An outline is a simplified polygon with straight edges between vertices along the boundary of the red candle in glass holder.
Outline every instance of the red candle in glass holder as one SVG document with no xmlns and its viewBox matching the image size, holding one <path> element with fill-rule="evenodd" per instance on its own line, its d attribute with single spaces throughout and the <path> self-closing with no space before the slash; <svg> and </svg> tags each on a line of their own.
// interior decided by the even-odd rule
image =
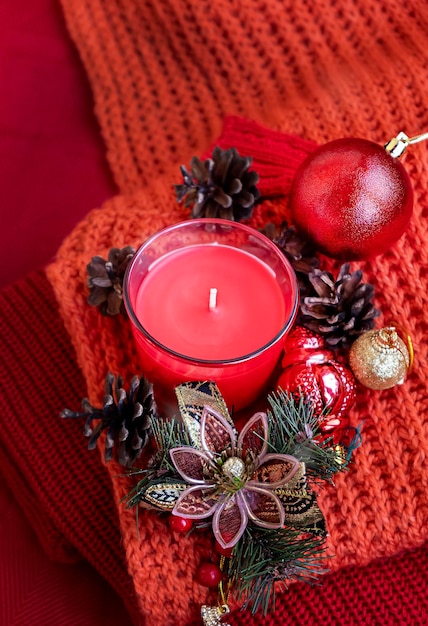
<svg viewBox="0 0 428 626">
<path fill-rule="evenodd" d="M 192 380 L 212 380 L 216 382 L 227 404 L 238 410 L 252 403 L 264 388 L 279 359 L 287 332 L 294 321 L 298 304 L 298 288 L 294 272 L 286 258 L 268 238 L 249 227 L 225 220 L 201 219 L 183 222 L 162 230 L 144 243 L 133 258 L 126 275 L 124 285 L 125 304 L 133 325 L 133 331 L 139 351 L 144 375 L 158 387 L 169 393 L 178 384 Z"/>
</svg>

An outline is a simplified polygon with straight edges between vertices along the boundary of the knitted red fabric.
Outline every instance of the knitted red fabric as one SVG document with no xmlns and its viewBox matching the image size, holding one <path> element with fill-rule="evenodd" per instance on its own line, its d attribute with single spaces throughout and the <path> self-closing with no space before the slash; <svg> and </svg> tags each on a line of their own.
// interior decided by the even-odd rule
<svg viewBox="0 0 428 626">
<path fill-rule="evenodd" d="M 112 530 L 117 525 L 115 508 L 100 496 L 103 488 L 109 493 L 109 485 L 103 482 L 104 475 L 95 455 L 86 451 L 80 428 L 67 427 L 67 438 L 72 443 L 64 448 L 64 432 L 61 420 L 55 420 L 56 408 L 39 401 L 37 394 L 24 399 L 4 382 L 0 402 L 3 428 L 0 467 L 38 533 L 48 554 L 57 560 L 65 560 L 71 553 L 76 559 L 79 551 L 95 563 L 98 570 L 127 598 L 130 610 L 136 606 L 136 599 L 129 596 L 128 586 L 122 584 L 124 574 L 117 556 L 112 560 L 110 554 L 116 554 L 119 537 Z M 293 585 L 288 594 L 280 598 L 274 615 L 252 619 L 247 612 L 235 612 L 228 621 L 233 626 L 247 625 L 270 626 L 274 624 L 344 626 L 356 624 L 381 624 L 385 626 L 397 626 L 405 623 L 425 625 L 428 612 L 428 547 L 404 555 L 377 562 L 365 568 L 348 568 L 323 579 L 322 586 Z M 23 389 L 43 388 L 56 391 L 48 399 L 54 406 L 59 399 L 69 406 L 77 406 L 85 388 L 79 369 L 73 359 L 73 350 L 59 317 L 52 293 L 43 273 L 40 272 L 3 293 L 0 302 L 9 306 L 2 308 L 0 333 L 4 367 L 8 369 L 7 380 L 17 380 Z M 50 602 L 52 624 L 75 624 L 74 614 L 63 614 L 54 594 L 58 591 L 56 587 L 44 588 L 38 571 L 37 592 Z M 51 432 L 52 445 L 68 453 L 61 460 L 62 471 L 55 471 L 53 481 L 51 465 L 45 462 L 45 434 Z M 18 615 L 22 626 L 39 623 L 34 603 L 27 595 L 25 608 L 21 602 Z M 27 434 L 27 423 L 38 436 L 23 454 L 15 455 L 15 449 Z M 8 562 L 2 563 L 2 581 L 6 590 L 9 583 L 5 576 L 16 570 L 16 554 L 7 570 Z M 4 624 L 9 624 L 14 605 L 10 601 L 0 609 Z M 85 510 L 92 511 L 94 525 L 85 526 Z M 63 526 L 64 515 L 67 521 L 66 535 L 56 528 Z M 26 350 L 26 343 L 40 345 L 40 349 Z M 69 506 L 78 507 L 79 515 L 70 514 Z M 76 477 L 70 490 L 70 467 Z M 94 483 L 88 476 L 88 471 L 101 489 L 94 491 Z M 13 463 L 4 463 L 8 455 L 13 457 Z M 58 345 L 64 349 L 58 359 Z M 134 611 L 135 624 L 141 623 Z M 93 543 L 98 538 L 95 555 Z M 28 571 L 30 557 L 30 553 L 26 558 Z M 92 510 L 94 500 L 99 509 Z M 52 355 L 48 363 L 45 354 Z M 3 590 L 2 598 L 9 598 Z"/>
<path fill-rule="evenodd" d="M 112 245 L 136 244 L 163 226 L 187 216 L 174 202 L 171 186 L 177 179 L 177 165 L 206 150 L 219 134 L 224 113 L 241 113 L 282 131 L 294 132 L 319 142 L 352 134 L 382 142 L 402 128 L 412 134 L 428 127 L 426 58 L 427 40 L 427 13 L 413 0 L 405 4 L 391 0 L 381 5 L 344 0 L 341 4 L 268 0 L 245 3 L 227 0 L 176 3 L 171 0 L 136 2 L 88 0 L 63 0 L 70 30 L 79 48 L 94 89 L 97 111 L 108 148 L 108 158 L 123 195 L 88 216 L 66 241 L 48 272 L 94 403 L 100 400 L 103 378 L 108 368 L 130 377 L 139 368 L 128 325 L 119 320 L 105 320 L 86 306 L 85 264 L 93 254 L 105 254 Z M 415 215 L 405 236 L 391 251 L 369 264 L 361 264 L 367 280 L 376 284 L 378 305 L 393 319 L 406 325 L 415 342 L 418 360 L 406 386 L 382 393 L 361 393 L 352 418 L 365 420 L 365 443 L 357 452 L 352 470 L 337 480 L 336 489 L 325 489 L 319 499 L 330 529 L 329 550 L 337 556 L 331 562 L 332 568 L 359 563 L 422 544 L 428 536 L 427 476 L 423 466 L 428 450 L 427 399 L 423 388 L 428 365 L 425 342 L 428 257 L 426 223 L 428 178 L 424 146 L 411 149 L 404 162 L 415 185 Z M 142 616 L 150 616 L 150 624 L 186 624 L 206 594 L 194 582 L 195 566 L 207 554 L 208 546 L 201 538 L 183 539 L 178 543 L 165 530 L 165 522 L 149 513 L 142 516 L 138 541 L 131 513 L 118 510 L 129 569 L 133 579 Z M 282 200 L 262 203 L 251 224 L 255 226 L 287 215 L 286 194 L 298 157 L 286 173 L 275 188 L 267 185 L 266 171 L 278 171 L 288 154 L 282 147 L 294 142 L 302 158 L 312 146 L 235 121 L 233 142 L 242 154 L 251 154 L 253 132 L 261 145 L 253 166 L 263 170 L 262 185 L 265 193 L 283 191 Z M 116 502 L 131 485 L 124 479 L 112 479 Z M 118 474 L 118 467 L 111 463 L 110 475 Z"/>
<path fill-rule="evenodd" d="M 3 417 L 0 445 L 0 466 L 14 495 L 24 511 L 50 558 L 63 562 L 75 562 L 84 556 L 119 591 L 131 612 L 134 606 L 132 586 L 125 565 L 114 502 L 109 477 L 96 456 L 87 453 L 81 423 L 65 422 L 58 417 L 58 411 L 86 395 L 85 382 L 73 361 L 73 348 L 59 316 L 55 298 L 44 271 L 39 271 L 0 292 L 0 413 Z M 88 501 L 83 497 L 87 484 L 96 485 Z"/>
<path fill-rule="evenodd" d="M 408 459 L 423 454 L 428 442 L 423 432 L 423 417 L 412 417 L 412 431 L 400 429 L 400 404 L 405 406 L 409 421 L 416 404 L 422 405 L 427 401 L 413 391 L 421 386 L 416 369 L 405 387 L 381 394 L 362 392 L 353 419 L 366 419 L 364 446 L 357 452 L 354 467 L 345 475 L 337 478 L 336 488 L 325 489 L 320 495 L 320 503 L 328 521 L 330 552 L 337 557 L 329 564 L 333 568 L 353 563 L 365 564 L 375 557 L 390 555 L 402 549 L 421 545 L 426 538 L 425 518 L 427 505 L 424 488 L 419 489 L 427 478 L 417 465 L 409 476 Z M 95 401 L 99 401 L 106 369 L 123 373 L 129 378 L 139 367 L 129 326 L 120 319 L 105 319 L 86 305 L 85 266 L 82 259 L 91 257 L 94 237 L 102 242 L 115 231 L 117 245 L 137 244 L 136 232 L 142 239 L 172 220 L 182 218 L 182 210 L 169 197 L 170 191 L 159 187 L 150 201 L 143 192 L 127 199 L 117 198 L 104 206 L 102 211 L 94 211 L 83 224 L 75 230 L 60 252 L 56 266 L 49 268 L 49 275 L 55 286 L 63 311 L 71 305 L 74 315 L 64 318 L 74 339 L 79 359 Z M 204 599 L 204 590 L 193 583 L 197 564 L 207 556 L 210 546 L 194 535 L 177 543 L 166 531 L 166 524 L 151 512 L 141 516 L 140 537 L 136 538 L 134 516 L 122 510 L 120 516 L 129 567 L 143 614 L 150 607 L 150 622 L 187 624 L 190 606 L 196 607 Z M 384 276 L 377 277 L 377 284 L 381 286 L 381 305 L 396 307 L 394 319 L 400 319 L 399 308 L 406 294 L 399 291 L 387 302 L 388 280 L 385 263 L 389 262 L 394 272 L 399 270 L 395 249 L 378 261 L 378 268 L 384 268 Z M 234 119 L 228 120 L 220 143 L 225 146 L 229 144 L 227 133 L 233 126 L 233 143 L 244 154 L 250 130 L 256 130 L 254 123 Z M 285 201 L 265 201 L 252 222 L 255 226 L 286 214 Z M 289 140 L 259 127 L 256 131 L 270 142 L 270 154 L 262 157 L 271 161 L 279 158 Z M 114 477 L 113 484 L 116 502 L 130 489 L 132 482 Z M 410 330 L 417 344 L 422 346 L 420 332 L 409 316 Z M 158 578 L 163 580 L 162 606 L 158 602 L 160 592 L 156 582 Z M 114 464 L 108 464 L 112 476 L 117 476 L 121 470 Z M 258 155 L 253 163 L 257 170 L 262 156 Z M 365 271 L 375 280 L 373 273 L 368 266 Z M 262 180 L 265 191 L 269 191 L 266 181 Z M 107 246 L 97 249 L 105 254 Z M 389 434 L 392 422 L 396 430 Z M 306 153 L 301 149 L 300 158 Z M 397 456 L 396 449 L 403 452 Z"/>
<path fill-rule="evenodd" d="M 132 626 L 131 619 L 127 617 L 122 601 L 112 590 L 106 581 L 96 574 L 91 566 L 83 560 L 75 564 L 54 562 L 47 558 L 45 551 L 35 537 L 32 527 L 25 518 L 20 507 L 11 493 L 2 482 L 0 492 L 0 624 L 7 626 L 85 626 L 113 625 Z M 37 460 L 30 457 L 29 464 Z"/>
<path fill-rule="evenodd" d="M 403 128 L 412 135 L 428 126 L 426 57 L 428 24 L 428 8 L 417 0 L 385 0 L 380 3 L 367 0 L 254 0 L 247 2 L 240 0 L 108 0 L 61 0 L 70 32 L 79 50 L 93 88 L 97 114 L 107 146 L 107 155 L 120 190 L 128 195 L 160 177 L 175 181 L 179 164 L 202 152 L 221 131 L 222 119 L 228 114 L 241 114 L 275 128 L 321 142 L 344 136 L 361 136 L 381 143 Z"/>
</svg>

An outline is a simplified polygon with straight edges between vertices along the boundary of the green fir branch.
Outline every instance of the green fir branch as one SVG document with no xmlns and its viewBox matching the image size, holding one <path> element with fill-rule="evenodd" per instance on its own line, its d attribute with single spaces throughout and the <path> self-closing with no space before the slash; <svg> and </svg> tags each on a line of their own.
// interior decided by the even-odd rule
<svg viewBox="0 0 428 626">
<path fill-rule="evenodd" d="M 126 504 L 127 509 L 138 505 L 141 501 L 148 486 L 152 483 L 160 478 L 174 477 L 179 478 L 177 471 L 171 460 L 169 452 L 173 447 L 187 446 L 191 446 L 191 442 L 188 434 L 183 424 L 174 419 L 170 421 L 158 418 L 150 418 L 150 424 L 157 449 L 149 463 L 146 469 L 133 471 L 132 474 L 143 474 L 143 476 L 131 490 L 122 499 Z"/>
<path fill-rule="evenodd" d="M 176 475 L 176 470 L 171 460 L 169 452 L 172 448 L 183 446 L 192 446 L 190 438 L 186 429 L 183 424 L 174 418 L 170 420 L 159 419 L 151 419 L 151 426 L 156 445 L 158 449 L 153 460 L 153 464 L 160 470 L 166 470 Z"/>
<path fill-rule="evenodd" d="M 143 478 L 139 480 L 133 488 L 126 494 L 122 497 L 121 502 L 126 502 L 126 508 L 138 507 L 138 505 L 142 499 L 142 495 L 146 488 L 155 477 L 157 472 L 148 469 L 146 470 L 142 470 L 141 473 L 144 474 Z"/>
<path fill-rule="evenodd" d="M 285 454 L 292 454 L 296 441 L 307 436 L 308 431 L 314 437 L 319 434 L 319 426 L 318 419 L 314 412 L 313 405 L 304 395 L 299 395 L 298 399 L 292 394 L 281 390 L 276 393 L 271 393 L 268 397 L 268 401 L 272 408 L 272 412 L 268 410 L 268 415 L 270 424 L 269 435 L 269 443 L 272 448 L 275 447 L 276 451 Z"/>
<path fill-rule="evenodd" d="M 283 391 L 268 395 L 268 400 L 273 410 L 267 412 L 269 425 L 268 448 L 269 452 L 292 455 L 305 464 L 308 475 L 315 479 L 331 481 L 333 475 L 345 468 L 344 463 L 337 451 L 331 444 L 333 438 L 329 438 L 320 443 L 316 442 L 321 433 L 319 423 L 319 418 L 314 412 L 313 404 L 302 395 L 297 398 L 293 395 Z"/>
<path fill-rule="evenodd" d="M 274 610 L 276 593 L 281 590 L 287 589 L 291 581 L 302 581 L 316 583 L 319 577 L 328 571 L 324 563 L 324 542 L 321 538 L 307 535 L 285 528 L 277 530 L 270 530 L 259 528 L 249 525 L 244 534 L 233 550 L 233 555 L 229 562 L 227 573 L 233 585 L 233 591 L 236 598 L 246 608 L 250 608 L 253 614 L 261 609 L 265 616 L 270 609 Z"/>
</svg>

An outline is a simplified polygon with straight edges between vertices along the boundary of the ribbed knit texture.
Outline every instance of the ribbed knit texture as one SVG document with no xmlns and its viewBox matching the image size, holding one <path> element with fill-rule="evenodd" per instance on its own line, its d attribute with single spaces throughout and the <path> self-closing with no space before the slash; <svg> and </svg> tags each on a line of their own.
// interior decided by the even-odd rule
<svg viewBox="0 0 428 626">
<path fill-rule="evenodd" d="M 160 228 L 189 215 L 174 202 L 172 184 L 179 181 L 178 165 L 217 142 L 224 113 L 243 114 L 279 131 L 289 132 L 320 142 L 351 134 L 383 143 L 401 129 L 413 135 L 428 128 L 426 57 L 428 24 L 426 10 L 415 2 L 358 3 L 349 1 L 339 4 L 271 0 L 248 2 L 129 2 L 89 0 L 62 0 L 67 20 L 91 79 L 112 170 L 123 194 L 90 215 L 66 240 L 48 274 L 55 291 L 66 327 L 72 338 L 92 402 L 100 402 L 103 379 L 108 369 L 129 377 L 140 370 L 129 327 L 122 319 L 106 320 L 86 304 L 85 265 L 93 254 L 106 254 L 109 247 L 139 243 Z M 408 328 L 416 347 L 416 366 L 405 385 L 383 393 L 361 391 L 351 418 L 364 421 L 364 445 L 357 451 L 353 468 L 320 494 L 320 504 L 327 518 L 332 569 L 362 563 L 422 544 L 428 537 L 427 473 L 424 464 L 428 451 L 426 315 L 428 254 L 426 221 L 427 215 L 428 161 L 426 145 L 411 147 L 403 161 L 415 185 L 415 214 L 406 235 L 389 252 L 362 266 L 367 280 L 376 284 L 377 304 L 384 310 L 386 321 L 395 320 Z M 142 615 L 150 615 L 147 625 L 187 624 L 207 593 L 193 581 L 196 566 L 207 554 L 210 546 L 198 536 L 178 540 L 166 531 L 165 521 L 151 513 L 142 514 L 138 540 L 133 515 L 118 508 L 129 571 L 133 579 Z M 262 174 L 261 187 L 265 195 L 283 193 L 282 199 L 268 201 L 258 208 L 251 225 L 258 226 L 272 218 L 279 222 L 287 213 L 287 194 L 294 170 L 314 144 L 258 128 L 234 117 L 227 122 L 220 145 L 235 145 L 243 155 L 254 154 L 254 168 Z M 117 476 L 120 468 L 109 465 L 116 503 L 132 483 Z"/>
<path fill-rule="evenodd" d="M 107 582 L 96 575 L 93 569 L 83 560 L 73 565 L 55 562 L 47 558 L 46 553 L 40 543 L 35 539 L 33 529 L 22 514 L 22 510 L 11 493 L 1 483 L 0 494 L 0 592 L 2 600 L 0 604 L 0 625 L 5 626 L 95 626 L 120 623 L 120 626 L 131 626 L 131 619 L 127 617 L 123 604 L 116 594 L 112 593 Z M 35 460 L 27 454 L 27 467 Z M 41 503 L 36 503 L 33 511 L 41 507 Z M 58 483 L 58 491 L 63 486 Z M 6 469 L 1 465 L 2 472 Z"/>
<path fill-rule="evenodd" d="M 418 0 L 374 2 L 311 0 L 251 0 L 182 1 L 170 0 L 61 0 L 70 32 L 80 52 L 93 87 L 97 113 L 108 149 L 108 158 L 120 189 L 125 193 L 134 192 L 159 177 L 174 178 L 179 164 L 200 153 L 221 132 L 221 121 L 225 115 L 239 113 L 276 128 L 321 142 L 355 134 L 381 143 L 404 126 L 407 133 L 415 133 L 428 125 L 428 114 L 422 98 L 427 89 L 426 56 L 427 10 Z"/>
<path fill-rule="evenodd" d="M 124 597 L 137 625 L 144 623 L 135 612 L 137 601 L 123 582 L 124 572 L 117 554 L 117 514 L 110 501 L 109 490 L 95 452 L 91 455 L 83 444 L 80 425 L 70 431 L 71 422 L 65 434 L 72 444 L 64 446 L 64 432 L 53 417 L 56 410 L 34 396 L 23 398 L 4 383 L 0 397 L 3 428 L 0 461 L 1 470 L 21 503 L 50 558 L 63 561 L 78 558 L 78 552 L 84 554 Z M 417 626 L 427 624 L 428 606 L 428 546 L 397 557 L 378 561 L 364 568 L 347 568 L 324 578 L 322 586 L 293 585 L 289 592 L 278 599 L 276 612 L 264 618 L 260 616 L 253 618 L 246 612 L 234 612 L 229 619 L 231 626 L 309 625 L 338 626 L 366 625 L 395 626 L 407 623 Z M 52 294 L 43 272 L 39 272 L 4 292 L 1 320 L 1 347 L 5 365 L 8 369 L 6 381 L 18 380 L 23 389 L 43 388 L 57 390 L 51 398 L 53 405 L 59 399 L 67 405 L 77 405 L 85 386 L 73 355 L 67 334 L 61 323 Z M 6 558 L 2 560 L 0 578 L 4 603 L 0 610 L 2 624 L 45 625 L 46 617 L 43 607 L 49 605 L 49 624 L 75 624 L 79 603 L 76 599 L 75 611 L 63 612 L 58 594 L 65 593 L 57 587 L 65 580 L 51 582 L 35 563 L 31 552 L 24 555 L 9 554 L 6 547 Z M 53 475 L 51 463 L 46 462 L 46 434 L 48 430 L 53 447 L 66 454 Z M 22 452 L 21 439 L 26 437 L 27 423 L 38 438 L 20 454 L 16 454 L 15 448 Z M 13 539 L 13 532 L 2 538 L 5 546 Z M 93 609 L 78 619 L 91 621 Z M 25 589 L 25 596 L 13 594 L 14 588 Z M 84 511 L 89 512 L 94 523 L 89 525 Z M 13 463 L 6 463 L 5 451 L 13 459 Z M 199 620 L 189 618 L 188 623 L 199 624 Z M 74 476 L 70 493 L 70 473 Z M 94 483 L 100 486 L 99 492 L 94 490 Z M 67 522 L 63 535 L 64 515 Z M 71 584 L 75 569 L 69 575 Z M 33 346 L 30 351 L 25 348 L 26 344 Z M 3 522 L 7 525 L 7 516 L 3 515 Z M 104 489 L 108 500 L 102 499 Z M 70 506 L 80 512 L 70 512 Z M 46 353 L 52 357 L 46 362 Z"/>
<path fill-rule="evenodd" d="M 3 417 L 0 453 L 0 466 L 16 499 L 23 509 L 50 559 L 65 562 L 75 562 L 84 556 L 118 590 L 131 612 L 134 606 L 131 580 L 128 575 L 122 550 L 116 510 L 108 474 L 96 455 L 87 452 L 82 434 L 82 423 L 60 420 L 57 411 L 75 402 L 77 397 L 86 395 L 86 386 L 81 374 L 74 364 L 74 351 L 59 315 L 54 294 L 44 272 L 39 271 L 0 292 L 0 410 Z M 82 496 L 89 481 L 94 487 L 89 500 L 83 504 Z"/>
</svg>

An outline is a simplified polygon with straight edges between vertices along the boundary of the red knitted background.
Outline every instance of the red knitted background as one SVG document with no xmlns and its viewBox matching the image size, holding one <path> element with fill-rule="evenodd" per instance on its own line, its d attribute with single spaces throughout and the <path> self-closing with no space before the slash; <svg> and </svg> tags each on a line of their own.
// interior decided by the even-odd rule
<svg viewBox="0 0 428 626">
<path fill-rule="evenodd" d="M 172 187 L 178 176 L 178 166 L 216 141 L 225 113 L 238 113 L 263 122 L 265 126 L 319 141 L 355 134 L 381 143 L 401 128 L 421 130 L 428 126 L 428 114 L 424 99 L 428 86 L 424 60 L 427 47 L 427 15 L 415 1 L 403 4 L 393 0 L 381 5 L 344 0 L 338 8 L 335 3 L 262 1 L 247 3 L 227 0 L 176 3 L 171 0 L 103 4 L 97 0 L 63 1 L 71 33 L 79 48 L 93 86 L 97 113 L 108 148 L 108 159 L 123 194 L 92 213 L 66 240 L 48 274 L 86 379 L 91 400 L 98 401 L 107 369 L 130 376 L 140 369 L 128 326 L 119 320 L 103 320 L 86 306 L 85 264 L 93 253 L 105 254 L 112 245 L 136 244 L 163 226 L 186 216 L 185 210 L 174 203 Z M 358 450 L 351 472 L 337 478 L 335 489 L 326 488 L 319 497 L 329 525 L 329 552 L 337 555 L 330 562 L 332 568 L 363 563 L 423 544 L 427 538 L 428 486 L 423 460 L 428 453 L 427 399 L 424 390 L 428 362 L 425 342 L 428 257 L 426 219 L 428 209 L 426 145 L 411 150 L 404 161 L 415 186 L 416 206 L 411 226 L 398 245 L 371 263 L 360 264 L 368 280 L 376 285 L 376 303 L 390 318 L 405 324 L 414 339 L 418 361 L 406 385 L 379 395 L 361 391 L 352 418 L 365 420 L 365 444 Z M 177 542 L 165 532 L 165 522 L 150 515 L 141 515 L 139 539 L 135 534 L 133 517 L 118 508 L 128 563 L 142 613 L 151 624 L 185 624 L 202 599 L 204 591 L 194 586 L 195 567 L 208 550 L 200 540 Z M 287 159 L 289 138 L 237 121 L 223 131 L 228 144 L 230 131 L 240 152 L 247 155 L 258 134 L 260 147 L 254 160 L 254 168 L 276 168 Z M 280 221 L 287 213 L 286 186 L 280 199 L 260 206 L 251 224 L 257 227 L 268 218 Z M 113 478 L 116 502 L 132 483 Z M 113 463 L 109 468 L 112 478 L 119 470 Z M 311 147 L 300 143 L 302 154 Z M 283 178 L 290 180 L 292 167 Z M 393 102 L 391 94 L 401 93 Z M 155 581 L 164 581 L 161 590 Z"/>
<path fill-rule="evenodd" d="M 133 374 L 136 361 L 127 330 L 84 309 L 85 292 L 84 265 L 93 253 L 105 253 L 109 246 L 142 241 L 145 235 L 186 214 L 172 204 L 170 185 L 177 180 L 177 164 L 206 149 L 220 131 L 223 112 L 242 112 L 283 130 L 296 131 L 319 141 L 353 133 L 381 141 L 406 124 L 405 130 L 417 132 L 427 127 L 425 56 L 426 14 L 422 7 L 392 2 L 373 7 L 346 1 L 341 8 L 311 4 L 254 3 L 254 9 L 236 2 L 221 5 L 157 3 L 100 3 L 94 2 L 64 2 L 71 30 L 86 63 L 97 101 L 97 109 L 109 150 L 110 163 L 122 190 L 127 194 L 145 185 L 145 191 L 111 201 L 102 212 L 95 211 L 67 242 L 49 273 L 93 399 L 99 399 L 103 377 L 109 365 Z M 64 444 L 64 431 L 49 427 L 54 442 L 73 468 L 75 491 L 71 490 L 67 474 L 57 475 L 58 461 L 39 465 L 39 458 L 49 459 L 44 386 L 53 384 L 58 401 L 75 407 L 83 391 L 74 387 L 76 367 L 50 344 L 69 347 L 43 274 L 6 293 L 4 310 L 4 381 L 14 370 L 28 389 L 41 388 L 40 403 L 31 394 L 22 402 L 4 385 L 2 413 L 9 417 L 1 461 L 48 550 L 63 558 L 78 549 L 130 600 L 117 531 L 117 512 L 112 505 L 125 487 L 113 478 L 114 497 L 106 473 L 88 484 L 86 477 L 102 469 L 79 445 L 80 433 L 75 431 L 74 447 Z M 349 497 L 339 488 L 336 504 L 330 496 L 325 503 L 332 518 L 369 519 L 360 535 L 352 536 L 352 524 L 333 528 L 333 536 L 346 562 L 357 538 L 361 560 L 423 542 L 426 521 L 426 472 L 422 469 L 427 437 L 425 385 L 426 279 L 425 272 L 426 148 L 419 146 L 405 160 L 416 187 L 415 219 L 405 239 L 387 256 L 364 268 L 369 279 L 375 281 L 382 310 L 410 324 L 417 345 L 417 364 L 407 389 L 384 393 L 381 400 L 363 395 L 355 415 L 368 417 L 364 456 L 379 461 L 366 466 L 362 456 L 352 478 L 361 497 Z M 422 548 L 406 556 L 328 577 L 322 591 L 295 586 L 274 616 L 254 623 L 369 623 L 426 623 L 426 551 Z M 187 589 L 193 574 L 186 570 L 184 586 L 177 583 L 177 563 L 167 559 L 156 537 L 160 527 L 148 521 L 144 533 L 153 530 L 147 550 L 132 543 L 134 523 L 120 515 L 129 565 L 147 623 L 168 624 L 177 607 L 175 595 Z M 262 172 L 265 189 L 286 192 L 300 149 L 305 152 L 312 146 L 295 139 L 296 161 L 292 149 Z M 241 132 L 239 125 L 226 128 L 226 143 L 239 143 L 263 165 L 268 147 L 251 133 Z M 155 569 L 138 578 L 142 554 L 156 556 Z M 258 222 L 287 209 L 282 202 L 266 206 Z M 93 484 L 99 480 L 103 497 L 92 502 Z M 249 616 L 232 616 L 231 624 L 251 623 Z M 391 85 L 404 96 L 391 106 Z M 172 545 L 173 555 L 184 554 L 188 544 Z M 22 425 L 34 429 L 36 446 L 22 430 Z M 82 525 L 79 501 L 92 519 Z M 116 351 L 119 339 L 129 345 L 125 356 Z M 198 72 L 189 69 L 188 59 L 197 59 Z M 47 353 L 54 355 L 48 367 L 42 366 Z M 73 392 L 63 398 L 64 380 Z M 165 537 L 164 549 L 171 549 L 171 537 Z M 191 590 L 194 603 L 203 592 Z M 102 520 L 91 507 L 99 503 Z M 376 494 L 375 516 L 369 515 Z M 390 33 L 394 33 L 394 48 L 390 48 Z M 49 415 L 59 408 L 49 404 Z M 159 589 L 156 571 L 165 589 Z M 16 318 L 16 307 L 24 313 Z M 275 144 L 280 137 L 269 136 Z"/>
</svg>

